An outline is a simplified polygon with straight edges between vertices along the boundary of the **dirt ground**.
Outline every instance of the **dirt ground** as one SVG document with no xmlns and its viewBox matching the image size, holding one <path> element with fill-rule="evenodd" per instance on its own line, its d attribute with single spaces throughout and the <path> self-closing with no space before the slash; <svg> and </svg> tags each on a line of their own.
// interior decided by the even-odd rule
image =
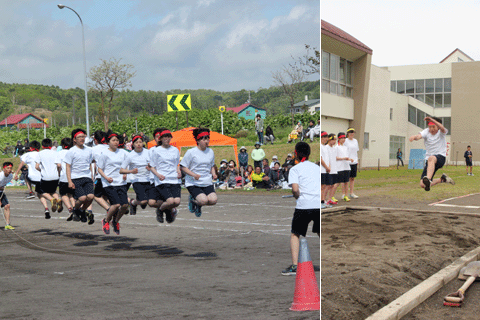
<svg viewBox="0 0 480 320">
<path fill-rule="evenodd" d="M 408 208 L 419 210 L 412 212 L 400 211 L 393 209 L 389 211 L 371 210 L 351 210 L 328 213 L 322 212 L 321 245 L 321 277 L 322 319 L 349 320 L 364 319 L 463 255 L 479 246 L 480 242 L 480 217 L 473 217 L 444 214 L 439 212 L 478 212 L 478 207 L 467 208 L 468 205 L 480 204 L 480 194 L 469 197 L 442 202 L 442 206 L 432 206 L 427 203 L 406 203 L 397 199 L 373 197 L 365 197 L 351 201 L 348 206 L 375 206 L 391 208 Z M 451 308 L 443 307 L 443 296 L 458 289 L 463 283 L 459 280 L 454 280 L 437 294 L 407 315 L 404 319 L 478 319 L 479 307 L 474 307 L 472 302 L 468 310 L 464 307 L 459 318 L 459 308 Z M 438 213 L 421 213 L 420 210 L 430 210 Z"/>
<path fill-rule="evenodd" d="M 178 219 L 171 224 L 156 222 L 153 209 L 138 210 L 137 215 L 124 217 L 121 221 L 121 235 L 105 235 L 101 228 L 102 211 L 95 204 L 94 209 L 96 222 L 92 225 L 79 222 L 66 222 L 67 212 L 52 214 L 52 220 L 44 219 L 43 211 L 37 199 L 25 200 L 24 191 L 6 191 L 12 207 L 12 223 L 16 228 L 15 232 L 3 230 L 3 221 L 1 217 L 0 244 L 1 248 L 0 269 L 0 319 L 282 319 L 319 319 L 319 311 L 297 312 L 288 310 L 294 299 L 295 277 L 281 275 L 281 271 L 291 263 L 289 248 L 290 228 L 295 203 L 292 198 L 282 199 L 282 193 L 261 194 L 219 194 L 218 205 L 204 208 L 202 218 L 197 218 L 187 210 L 187 193 L 183 192 Z M 309 232 L 307 239 L 318 282 L 320 281 L 320 240 Z"/>
</svg>

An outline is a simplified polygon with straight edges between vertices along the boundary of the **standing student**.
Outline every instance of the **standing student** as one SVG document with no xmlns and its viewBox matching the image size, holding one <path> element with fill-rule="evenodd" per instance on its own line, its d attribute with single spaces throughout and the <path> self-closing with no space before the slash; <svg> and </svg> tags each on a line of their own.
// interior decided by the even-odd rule
<svg viewBox="0 0 480 320">
<path fill-rule="evenodd" d="M 292 189 L 292 193 L 296 200 L 296 205 L 292 221 L 290 244 L 292 260 L 292 264 L 286 270 L 282 271 L 282 275 L 292 275 L 296 273 L 299 252 L 300 236 L 306 236 L 309 223 L 313 221 L 312 233 L 313 232 L 320 236 L 320 169 L 316 164 L 309 161 L 310 147 L 306 142 L 298 142 L 295 147 L 295 157 L 301 161 L 291 169 L 289 183 Z"/>
<path fill-rule="evenodd" d="M 4 229 L 7 230 L 14 230 L 15 228 L 10 225 L 10 205 L 7 197 L 5 194 L 5 188 L 7 184 L 11 181 L 13 177 L 12 173 L 13 169 L 13 164 L 10 162 L 4 162 L 2 166 L 3 170 L 0 173 L 0 194 L 1 208 L 3 208 L 4 217 L 6 223 Z"/>
<path fill-rule="evenodd" d="M 338 135 L 338 141 L 336 162 L 338 169 L 338 183 L 341 184 L 342 192 L 342 199 L 347 202 L 351 201 L 347 195 L 348 186 L 350 175 L 350 171 L 351 169 L 350 164 L 353 160 L 348 157 L 348 148 L 344 144 L 346 137 L 344 132 L 340 132 Z"/>
<path fill-rule="evenodd" d="M 160 199 L 160 195 L 157 188 L 155 188 L 155 177 L 154 173 L 150 169 L 149 180 L 150 184 L 149 191 L 148 205 L 151 207 L 156 208 L 156 217 L 158 222 L 163 223 L 163 213 L 160 212 L 160 207 L 164 202 Z M 156 128 L 153 132 L 154 137 L 155 145 L 149 149 L 149 159 L 151 159 L 155 156 L 153 154 L 160 144 L 161 128 Z M 144 136 L 141 134 L 142 138 Z"/>
<path fill-rule="evenodd" d="M 259 142 L 262 146 L 264 144 L 263 142 L 264 122 L 260 114 L 257 114 L 256 116 L 255 123 L 255 127 Z"/>
<path fill-rule="evenodd" d="M 330 171 L 330 164 L 329 159 L 328 150 L 326 145 L 328 141 L 328 133 L 322 130 L 321 135 L 321 143 L 320 147 L 321 155 L 321 209 L 327 208 L 332 206 L 326 203 L 325 202 L 326 196 L 328 191 L 330 187 L 328 183 L 328 175 Z"/>
<path fill-rule="evenodd" d="M 152 153 L 151 164 L 151 170 L 155 176 L 155 187 L 162 203 L 158 211 L 157 221 L 163 222 L 163 213 L 165 213 L 167 223 L 172 223 L 175 219 L 177 215 L 177 208 L 180 204 L 181 198 L 181 180 L 182 176 L 179 165 L 180 161 L 180 154 L 178 149 L 170 145 L 170 142 L 173 137 L 171 132 L 166 128 L 160 128 L 159 143 Z"/>
<path fill-rule="evenodd" d="M 131 176 L 130 181 L 133 185 L 134 190 L 137 198 L 129 200 L 130 214 L 135 215 L 137 210 L 137 205 L 140 205 L 144 209 L 148 203 L 150 183 L 149 180 L 150 173 L 148 167 L 150 162 L 148 150 L 144 148 L 144 142 L 142 136 L 137 135 L 132 138 L 132 146 L 133 150 L 127 154 L 125 159 L 121 165 L 120 174 L 128 174 Z"/>
<path fill-rule="evenodd" d="M 63 203 L 67 208 L 69 215 L 66 221 L 70 221 L 74 219 L 73 209 L 75 202 L 73 196 L 75 191 L 68 186 L 68 180 L 66 174 L 66 164 L 64 160 L 67 152 L 72 146 L 72 140 L 69 138 L 63 138 L 61 141 L 62 150 L 59 151 L 55 160 L 58 170 L 60 174 L 59 179 L 59 192 L 61 199 Z M 57 212 L 62 212 L 59 208 Z"/>
<path fill-rule="evenodd" d="M 189 204 L 189 211 L 193 213 L 198 217 L 202 216 L 201 207 L 207 205 L 215 205 L 217 202 L 217 196 L 213 185 L 212 178 L 216 180 L 217 178 L 214 168 L 215 161 L 214 156 L 214 152 L 209 148 L 210 136 L 210 130 L 207 128 L 196 128 L 192 131 L 198 146 L 188 150 L 180 163 L 182 171 L 186 174 L 185 181 L 185 185 L 190 193 Z"/>
<path fill-rule="evenodd" d="M 56 191 L 58 186 L 59 178 L 58 168 L 55 162 L 58 153 L 52 149 L 52 141 L 47 138 L 42 140 L 42 146 L 44 150 L 39 152 L 36 162 L 35 167 L 41 174 L 41 179 L 40 186 L 41 190 L 40 195 L 40 200 L 45 208 L 45 215 L 47 219 L 51 216 L 50 215 L 48 208 L 47 200 L 51 202 L 52 213 L 56 211 L 61 212 L 63 209 L 63 205 Z"/>
<path fill-rule="evenodd" d="M 355 179 L 357 175 L 358 165 L 358 155 L 359 147 L 358 142 L 355 138 L 355 129 L 350 127 L 347 131 L 347 138 L 344 144 L 348 149 L 348 157 L 354 160 L 350 164 L 350 175 L 349 182 L 350 198 L 355 199 L 359 197 L 354 193 L 354 189 Z"/>
<path fill-rule="evenodd" d="M 254 168 L 258 167 L 262 167 L 262 162 L 265 157 L 265 153 L 263 149 L 261 149 L 261 142 L 256 142 L 255 145 L 255 149 L 252 150 L 251 156 L 254 161 Z"/>
<path fill-rule="evenodd" d="M 128 200 L 126 188 L 125 189 L 126 181 L 120 171 L 122 164 L 126 158 L 126 154 L 122 150 L 118 148 L 119 142 L 119 136 L 115 133 L 108 132 L 106 140 L 109 147 L 100 157 L 97 166 L 98 171 L 101 176 L 103 186 L 108 198 L 110 205 L 105 217 L 102 221 L 102 228 L 105 234 L 110 234 L 110 222 L 111 222 L 115 233 L 120 235 L 120 228 L 119 221 L 128 209 Z"/>
<path fill-rule="evenodd" d="M 333 197 L 338 186 L 338 168 L 336 162 L 337 153 L 337 149 L 336 145 L 337 139 L 335 134 L 332 133 L 328 135 L 327 153 L 329 157 L 330 171 L 328 175 L 328 180 L 327 184 L 330 186 L 327 195 L 328 200 L 327 203 L 329 205 L 334 205 L 338 204 L 338 200 Z"/>
<path fill-rule="evenodd" d="M 424 144 L 426 149 L 425 164 L 424 169 L 421 176 L 420 187 L 425 189 L 425 191 L 429 191 L 431 187 L 439 183 L 449 183 L 453 185 L 456 183 L 449 177 L 445 174 L 442 174 L 441 178 L 433 179 L 433 177 L 438 169 L 442 168 L 446 159 L 446 135 L 448 131 L 442 124 L 441 119 L 427 116 L 424 120 L 428 122 L 428 128 L 425 129 L 418 134 L 410 137 L 409 140 L 412 142 L 417 140 L 424 139 Z"/>
<path fill-rule="evenodd" d="M 94 145 L 92 148 L 94 162 L 92 171 L 94 172 L 94 198 L 97 203 L 106 211 L 109 209 L 110 205 L 107 201 L 107 195 L 102 184 L 102 180 L 97 168 L 98 161 L 99 161 L 101 156 L 108 148 L 106 141 L 106 133 L 100 130 L 94 131 L 93 139 Z"/>
<path fill-rule="evenodd" d="M 69 149 L 65 156 L 64 161 L 66 164 L 66 172 L 69 188 L 74 189 L 74 195 L 75 203 L 73 211 L 76 218 L 83 222 L 89 222 L 89 224 L 94 224 L 94 219 L 93 214 L 89 215 L 87 220 L 86 210 L 91 204 L 94 198 L 94 194 L 91 165 L 94 160 L 92 149 L 85 146 L 85 140 L 87 136 L 85 130 L 81 129 L 74 129 L 71 134 L 73 147 Z"/>
<path fill-rule="evenodd" d="M 241 146 L 240 151 L 238 154 L 239 166 L 239 168 L 242 172 L 246 170 L 246 168 L 248 165 L 248 154 L 246 149 L 245 146 Z"/>
<path fill-rule="evenodd" d="M 473 176 L 472 170 L 473 166 L 472 157 L 473 155 L 471 150 L 471 146 L 467 146 L 467 149 L 464 154 L 465 159 L 466 163 L 466 167 L 467 175 L 472 176 Z M 468 170 L 470 166 L 470 172 L 469 174 Z"/>
</svg>

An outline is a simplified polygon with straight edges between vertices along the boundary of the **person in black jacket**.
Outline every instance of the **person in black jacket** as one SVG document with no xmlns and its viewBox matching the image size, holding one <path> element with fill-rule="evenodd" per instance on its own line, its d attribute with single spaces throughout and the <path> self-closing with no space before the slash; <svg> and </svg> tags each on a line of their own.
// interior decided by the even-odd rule
<svg viewBox="0 0 480 320">
<path fill-rule="evenodd" d="M 273 142 L 275 138 L 273 132 L 272 128 L 269 126 L 268 125 L 265 131 L 265 137 L 264 137 L 266 141 L 270 141 L 273 146 Z"/>
<path fill-rule="evenodd" d="M 269 178 L 271 183 L 274 188 L 281 188 L 281 183 L 285 180 L 283 174 L 281 169 L 280 171 L 280 164 L 281 163 L 277 162 L 273 165 L 275 166 L 270 170 L 269 174 Z"/>
</svg>

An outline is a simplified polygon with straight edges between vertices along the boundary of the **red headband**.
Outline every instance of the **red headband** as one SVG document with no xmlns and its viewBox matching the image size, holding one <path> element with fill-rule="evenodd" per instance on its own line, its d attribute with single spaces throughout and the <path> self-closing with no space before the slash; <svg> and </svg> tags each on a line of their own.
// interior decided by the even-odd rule
<svg viewBox="0 0 480 320">
<path fill-rule="evenodd" d="M 171 135 L 171 132 L 169 130 L 165 130 L 160 133 L 160 137 L 164 135 L 169 134 Z"/>
<path fill-rule="evenodd" d="M 101 141 L 99 142 L 104 143 L 105 141 L 105 137 L 102 137 Z"/>
<path fill-rule="evenodd" d="M 109 139 L 114 136 L 118 137 L 119 136 L 115 133 L 113 133 L 109 135 L 108 138 Z"/>
<path fill-rule="evenodd" d="M 137 135 L 132 138 L 132 142 L 133 142 L 137 139 L 139 138 L 143 140 L 143 138 L 139 135 Z"/>
<path fill-rule="evenodd" d="M 84 134 L 86 134 L 82 131 L 78 131 L 75 135 L 74 133 L 74 138 L 76 138 L 76 136 L 83 133 Z"/>
<path fill-rule="evenodd" d="M 31 151 L 39 151 L 39 149 L 34 148 L 30 147 Z"/>
<path fill-rule="evenodd" d="M 210 136 L 209 132 L 204 132 L 200 133 L 197 137 L 197 140 L 199 140 L 205 136 Z"/>
<path fill-rule="evenodd" d="M 327 132 L 323 132 L 321 135 L 321 137 L 329 136 L 328 135 L 328 133 Z"/>
<path fill-rule="evenodd" d="M 343 135 L 339 135 L 338 138 L 339 139 L 345 138 L 346 136 L 342 134 Z"/>
<path fill-rule="evenodd" d="M 53 147 L 43 147 L 43 149 L 51 149 Z"/>
<path fill-rule="evenodd" d="M 11 164 L 7 164 L 9 165 L 4 165 L 3 168 L 9 167 L 13 167 L 13 165 Z"/>
<path fill-rule="evenodd" d="M 437 125 L 433 122 L 428 122 L 428 126 L 433 125 Z"/>
</svg>

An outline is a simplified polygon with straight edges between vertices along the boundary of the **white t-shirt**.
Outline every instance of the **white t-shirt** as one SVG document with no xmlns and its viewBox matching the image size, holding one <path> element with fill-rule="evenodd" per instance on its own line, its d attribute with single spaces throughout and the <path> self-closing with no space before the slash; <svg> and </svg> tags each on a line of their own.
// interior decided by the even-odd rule
<svg viewBox="0 0 480 320">
<path fill-rule="evenodd" d="M 156 149 L 159 146 L 154 146 L 149 149 L 148 150 L 148 154 L 150 161 L 154 161 L 152 160 L 154 157 L 154 153 Z M 155 182 L 155 177 L 154 173 L 150 171 L 149 174 L 149 182 L 152 184 L 156 183 Z"/>
<path fill-rule="evenodd" d="M 446 151 L 447 147 L 446 142 L 446 134 L 449 132 L 446 128 L 446 133 L 442 133 L 440 129 L 434 136 L 430 133 L 428 127 L 422 131 L 420 133 L 423 139 L 424 139 L 424 143 L 426 150 L 425 160 L 427 160 L 429 156 L 436 155 L 441 155 L 446 157 Z"/>
<path fill-rule="evenodd" d="M 344 147 L 345 145 L 348 149 L 348 157 L 354 160 L 353 162 L 350 162 L 350 164 L 358 164 L 358 154 L 359 148 L 358 141 L 354 138 L 351 140 L 347 138 L 344 143 Z"/>
<path fill-rule="evenodd" d="M 320 208 L 320 170 L 319 166 L 307 160 L 292 167 L 289 172 L 288 183 L 290 187 L 295 183 L 299 185 L 300 196 L 296 201 L 296 209 L 315 209 Z"/>
<path fill-rule="evenodd" d="M 91 178 L 92 176 L 91 170 L 90 166 L 93 161 L 93 154 L 92 149 L 85 146 L 81 149 L 76 146 L 74 146 L 68 150 L 63 161 L 71 166 L 71 179 L 87 178 Z"/>
<path fill-rule="evenodd" d="M 64 161 L 66 154 L 69 151 L 65 149 L 60 150 L 62 151 L 57 152 L 57 156 L 55 160 L 55 164 L 61 164 L 61 171 L 59 179 L 60 183 L 61 182 L 67 183 L 68 181 L 66 174 L 66 164 Z"/>
<path fill-rule="evenodd" d="M 114 152 L 107 149 L 107 151 L 103 152 L 97 164 L 98 168 L 102 169 L 105 175 L 113 179 L 113 182 L 108 182 L 105 178 L 101 178 L 103 186 L 104 187 L 125 185 L 127 182 L 123 178 L 123 174 L 120 174 L 120 169 L 127 155 L 122 149 L 118 149 Z"/>
<path fill-rule="evenodd" d="M 41 175 L 40 171 L 36 170 L 35 165 L 37 161 L 38 163 L 38 151 L 31 151 L 21 156 L 21 161 L 23 161 L 28 167 L 28 177 L 31 181 L 40 182 L 41 180 Z"/>
<path fill-rule="evenodd" d="M 329 149 L 326 145 L 321 145 L 320 147 L 321 153 L 321 157 L 327 166 L 331 165 L 330 164 L 329 153 L 328 155 Z M 321 173 L 327 173 L 325 168 L 321 165 Z"/>
<path fill-rule="evenodd" d="M 121 166 L 121 167 L 125 169 L 130 170 L 137 168 L 139 173 L 135 174 L 129 174 L 126 176 L 130 176 L 130 183 L 143 182 L 149 182 L 150 171 L 146 168 L 150 162 L 148 149 L 142 149 L 141 152 L 132 151 L 126 155 L 126 157 Z"/>
<path fill-rule="evenodd" d="M 59 180 L 59 175 L 57 167 L 55 161 L 57 157 L 57 152 L 50 149 L 45 149 L 38 153 L 37 163 L 39 164 L 41 171 L 41 180 L 48 181 Z"/>
<path fill-rule="evenodd" d="M 166 178 L 162 181 L 155 175 L 155 186 L 162 184 L 180 184 L 182 179 L 178 179 L 177 167 L 180 161 L 180 154 L 177 148 L 172 146 L 166 148 L 162 146 L 158 146 L 152 153 L 152 167 L 156 167 L 155 168 L 159 174 L 163 175 Z"/>
<path fill-rule="evenodd" d="M 201 151 L 197 146 L 193 148 L 188 150 L 180 163 L 183 167 L 189 168 L 192 172 L 201 176 L 199 180 L 195 180 L 193 176 L 187 175 L 185 177 L 185 187 L 194 186 L 200 186 L 204 187 L 207 186 L 212 185 L 212 177 L 211 170 L 214 165 L 215 161 L 214 157 L 214 153 L 212 149 L 208 148 L 207 147 L 205 151 Z"/>
<path fill-rule="evenodd" d="M 327 152 L 327 153 L 329 157 L 330 170 L 330 174 L 337 174 L 338 172 L 338 167 L 336 159 L 337 155 L 337 147 L 335 146 L 332 147 L 328 145 L 326 147 L 328 151 Z"/>
<path fill-rule="evenodd" d="M 91 148 L 93 153 L 93 158 L 95 161 L 95 163 L 98 163 L 99 160 L 101 155 L 104 151 L 108 149 L 109 146 L 106 144 L 100 144 L 96 145 Z M 95 176 L 95 179 L 100 179 L 101 177 L 97 169 L 97 172 Z"/>
<path fill-rule="evenodd" d="M 338 171 L 349 171 L 351 170 L 350 165 L 351 161 L 347 160 L 337 160 Z M 337 148 L 337 157 L 342 158 L 348 157 L 348 148 L 344 145 L 338 145 Z"/>
<path fill-rule="evenodd" d="M 5 174 L 2 170 L 0 173 L 0 188 L 4 188 L 13 178 L 13 174 L 11 173 L 6 177 L 5 178 Z M 1 189 L 0 191 L 1 193 Z"/>
</svg>

